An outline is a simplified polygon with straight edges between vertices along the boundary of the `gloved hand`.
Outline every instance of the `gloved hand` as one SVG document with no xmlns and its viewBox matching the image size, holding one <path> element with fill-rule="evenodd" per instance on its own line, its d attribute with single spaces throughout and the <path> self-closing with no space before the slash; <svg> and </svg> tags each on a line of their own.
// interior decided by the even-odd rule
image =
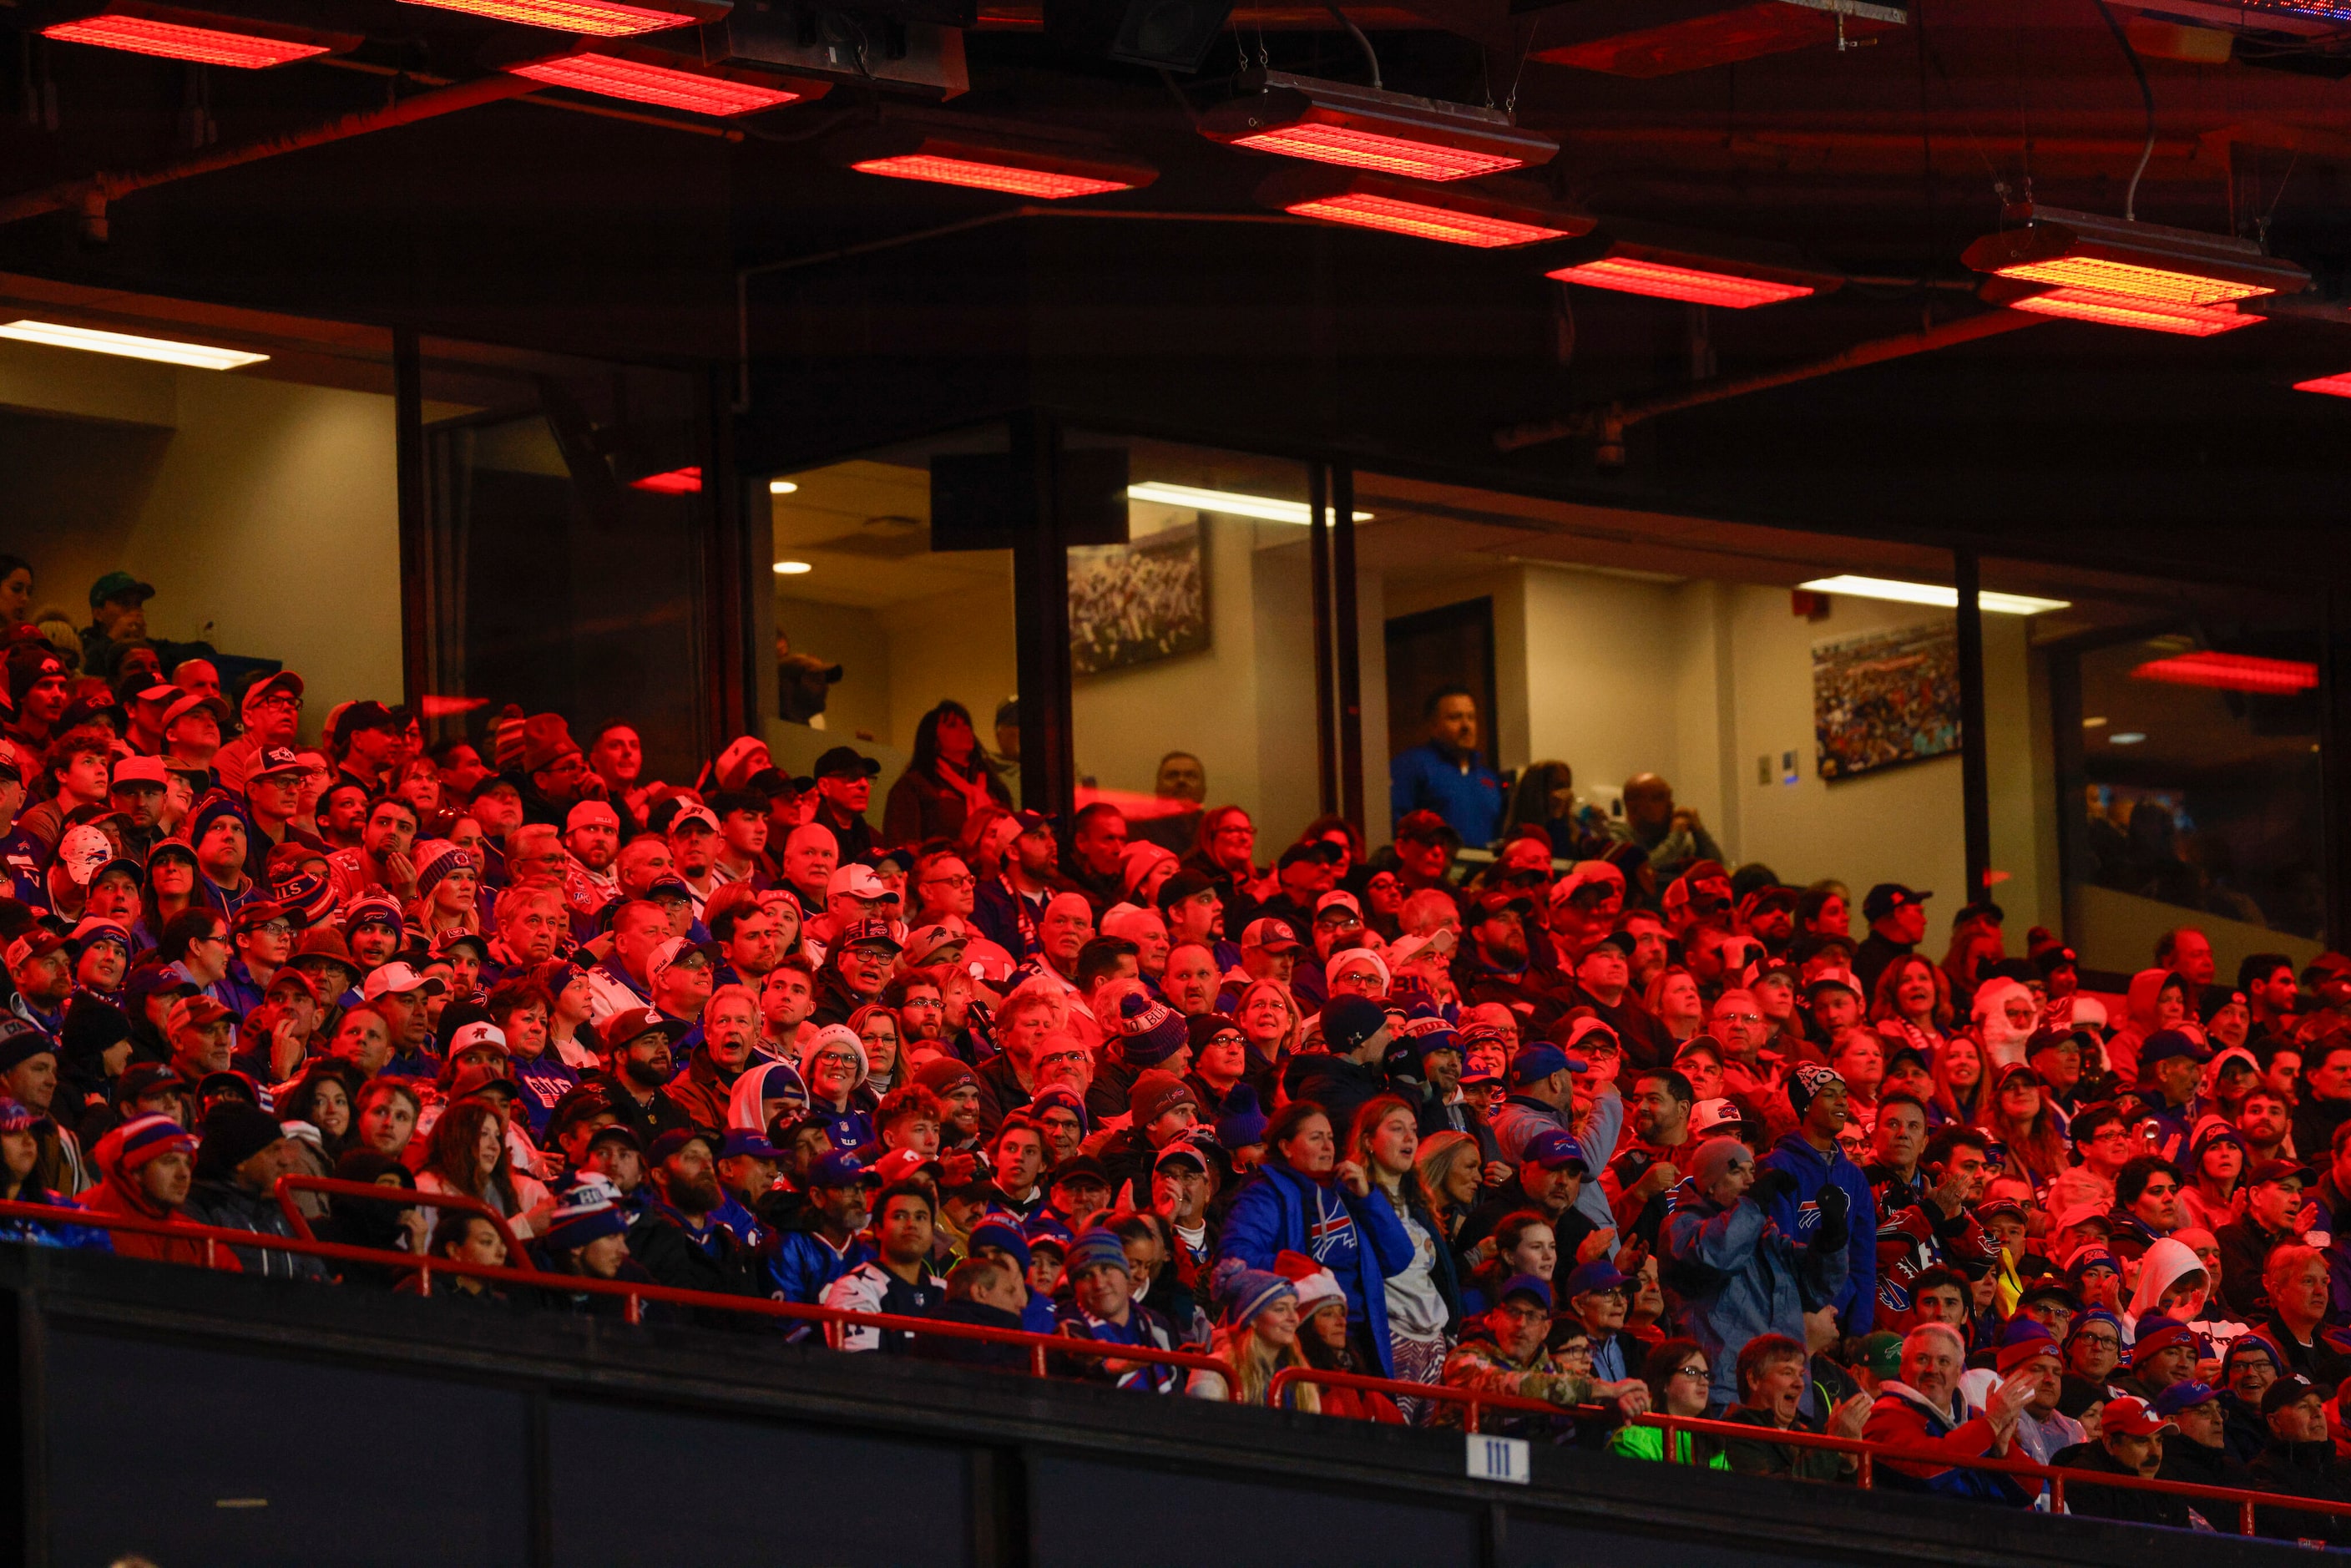
<svg viewBox="0 0 2351 1568">
<path fill-rule="evenodd" d="M 1770 1208 L 1779 1198 L 1793 1194 L 1797 1185 L 1796 1179 L 1792 1174 L 1775 1167 L 1760 1167 L 1748 1194 L 1759 1207 Z"/>
<path fill-rule="evenodd" d="M 1845 1248 L 1849 1239 L 1849 1194 L 1840 1186 L 1833 1181 L 1824 1185 L 1813 1200 L 1820 1215 L 1820 1224 L 1813 1239 L 1813 1245 L 1834 1250 Z"/>
</svg>

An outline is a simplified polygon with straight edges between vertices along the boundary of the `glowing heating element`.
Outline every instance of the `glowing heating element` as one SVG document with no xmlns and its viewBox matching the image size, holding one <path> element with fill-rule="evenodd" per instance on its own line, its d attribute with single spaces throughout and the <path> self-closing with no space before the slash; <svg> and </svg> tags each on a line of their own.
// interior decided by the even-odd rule
<svg viewBox="0 0 2351 1568">
<path fill-rule="evenodd" d="M 1566 231 L 1498 217 L 1361 193 L 1350 193 L 1299 202 L 1285 208 L 1288 213 L 1443 242 L 1481 248 L 1499 248 L 1563 237 Z"/>
<path fill-rule="evenodd" d="M 192 62 L 241 68 L 265 68 L 330 52 L 325 45 L 245 34 L 130 15 L 99 15 L 78 21 L 55 25 L 42 30 L 45 37 Z"/>
<path fill-rule="evenodd" d="M 2207 306 L 2276 292 L 2267 286 L 2086 256 L 2072 256 L 2001 267 L 1995 275 L 2143 300 L 2187 306 Z"/>
<path fill-rule="evenodd" d="M 2341 397 L 2351 397 L 2351 371 L 2295 383 L 2294 390 Z"/>
<path fill-rule="evenodd" d="M 2257 324 L 2262 318 L 2221 308 L 2198 307 L 2115 296 L 2085 290 L 2064 288 L 2015 301 L 2008 308 L 2040 314 L 2201 338 Z"/>
<path fill-rule="evenodd" d="M 1300 122 L 1233 140 L 1232 145 L 1323 162 L 1434 181 L 1457 180 L 1524 166 L 1525 159 L 1507 154 L 1458 148 L 1327 123 Z"/>
<path fill-rule="evenodd" d="M 2205 651 L 2155 660 L 2134 667 L 2135 678 L 2260 694 L 2286 695 L 2315 688 L 2320 682 L 2316 664 Z"/>
<path fill-rule="evenodd" d="M 1615 256 L 1550 272 L 1549 277 L 1568 282 L 1653 297 L 1741 308 L 1781 302 L 1815 293 L 1811 286 L 1696 269 L 1625 256 Z"/>
<path fill-rule="evenodd" d="M 710 76 L 610 55 L 577 54 L 508 68 L 516 74 L 551 85 L 713 116 L 737 115 L 796 101 L 803 95 L 789 89 Z"/>
<path fill-rule="evenodd" d="M 702 471 L 699 466 L 689 466 L 645 476 L 632 482 L 632 487 L 664 495 L 677 495 L 699 493 L 702 488 Z"/>
<path fill-rule="evenodd" d="M 1051 200 L 1135 188 L 1133 183 L 929 153 L 913 153 L 869 160 L 850 165 L 855 170 L 877 175 L 982 189 Z"/>
<path fill-rule="evenodd" d="M 604 0 L 407 0 L 412 3 L 554 30 L 597 37 L 622 37 L 697 23 L 702 17 L 687 14 Z"/>
</svg>

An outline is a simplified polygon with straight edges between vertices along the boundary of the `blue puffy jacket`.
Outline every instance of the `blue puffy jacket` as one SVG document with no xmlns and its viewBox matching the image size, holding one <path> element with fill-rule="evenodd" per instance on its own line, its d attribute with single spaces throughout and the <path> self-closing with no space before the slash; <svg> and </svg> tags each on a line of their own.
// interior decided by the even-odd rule
<svg viewBox="0 0 2351 1568">
<path fill-rule="evenodd" d="M 804 1208 L 791 1215 L 778 1230 L 769 1233 L 759 1249 L 769 1298 L 806 1305 L 820 1304 L 824 1291 L 835 1281 L 876 1257 L 862 1235 L 852 1239 L 844 1251 L 837 1253 L 817 1230 L 814 1213 Z M 812 1337 L 813 1326 L 805 1322 L 786 1323 L 788 1337 L 798 1339 Z"/>
<path fill-rule="evenodd" d="M 1275 1160 L 1268 1160 L 1237 1197 L 1219 1236 L 1217 1257 L 1240 1259 L 1252 1269 L 1272 1270 L 1277 1255 L 1285 1249 L 1312 1257 L 1308 1218 L 1317 1210 L 1313 1179 Z M 1379 1359 L 1376 1375 L 1393 1376 L 1385 1305 L 1384 1280 L 1411 1267 L 1415 1250 L 1395 1212 L 1385 1203 L 1360 1200 L 1342 1187 L 1335 1189 L 1357 1228 L 1358 1247 L 1353 1266 L 1335 1272 L 1348 1300 L 1350 1322 L 1366 1326 L 1369 1342 Z"/>
<path fill-rule="evenodd" d="M 1846 1191 L 1849 1234 L 1847 1273 L 1831 1303 L 1837 1307 L 1841 1333 L 1853 1337 L 1872 1333 L 1876 1301 L 1876 1238 L 1879 1219 L 1873 1190 L 1863 1170 L 1840 1149 L 1823 1156 L 1799 1130 L 1785 1134 L 1759 1166 L 1782 1171 L 1796 1179 L 1795 1192 L 1774 1200 L 1768 1211 L 1784 1232 L 1800 1242 L 1808 1241 L 1822 1222 L 1815 1199 L 1822 1187 L 1832 1179 Z"/>
</svg>

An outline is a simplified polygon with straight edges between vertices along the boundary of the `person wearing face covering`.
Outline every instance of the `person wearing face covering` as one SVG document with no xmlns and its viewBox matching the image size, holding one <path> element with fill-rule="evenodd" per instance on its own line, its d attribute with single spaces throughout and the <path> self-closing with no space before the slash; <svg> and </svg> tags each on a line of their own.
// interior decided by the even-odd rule
<svg viewBox="0 0 2351 1568">
<path fill-rule="evenodd" d="M 778 1115 L 796 1120 L 808 1107 L 810 1095 L 798 1070 L 784 1062 L 754 1063 L 737 1079 L 729 1096 L 726 1116 L 726 1131 L 765 1132 Z"/>
<path fill-rule="evenodd" d="M 1822 1218 L 1808 1243 L 1800 1244 L 1771 1219 L 1767 1209 L 1783 1186 L 1792 1190 L 1795 1178 L 1782 1171 L 1758 1167 L 1744 1143 L 1720 1136 L 1701 1145 L 1675 1196 L 1662 1239 L 1666 1282 L 1684 1301 L 1688 1333 L 1705 1351 L 1711 1374 L 1710 1413 L 1738 1402 L 1737 1366 L 1740 1350 L 1757 1334 L 1778 1333 L 1803 1343 L 1805 1312 L 1828 1303 L 1844 1285 L 1848 1268 L 1846 1194 L 1836 1183 L 1825 1183 L 1815 1198 Z"/>
<path fill-rule="evenodd" d="M 2027 1041 L 2039 1025 L 2039 1009 L 2029 988 L 2020 981 L 2003 977 L 1988 980 L 1976 991 L 1971 1009 L 1971 1018 L 1993 1070 L 2025 1061 Z"/>
</svg>

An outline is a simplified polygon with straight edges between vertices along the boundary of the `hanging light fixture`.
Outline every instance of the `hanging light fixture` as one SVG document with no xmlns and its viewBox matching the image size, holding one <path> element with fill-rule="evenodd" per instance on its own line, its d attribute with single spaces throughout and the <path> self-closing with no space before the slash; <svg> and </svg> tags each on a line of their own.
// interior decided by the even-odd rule
<svg viewBox="0 0 2351 1568">
<path fill-rule="evenodd" d="M 2264 317 L 2238 311 L 2230 306 L 2207 307 L 2111 294 L 2088 289 L 2060 287 L 2008 300 L 2008 308 L 2032 313 L 2187 336 L 2208 337 L 2258 324 Z"/>
<path fill-rule="evenodd" d="M 601 42 L 581 44 L 568 52 L 507 65 L 507 71 L 548 85 L 711 116 L 734 116 L 820 98 L 830 90 L 831 83 L 802 78 L 787 78 L 727 66 L 713 66 L 676 55 L 632 44 Z"/>
<path fill-rule="evenodd" d="M 659 5 L 632 5 L 615 0 L 406 0 L 406 3 L 455 11 L 504 22 L 593 37 L 623 37 L 707 22 L 726 16 L 731 6 L 710 0 L 663 0 Z"/>
<path fill-rule="evenodd" d="M 1254 197 L 1260 204 L 1297 215 L 1476 248 L 1512 247 L 1568 238 L 1590 231 L 1593 218 L 1553 206 L 1540 189 L 1519 191 L 1485 184 L 1476 189 L 1434 189 L 1418 183 L 1334 168 L 1298 167 L 1281 169 L 1259 184 Z"/>
<path fill-rule="evenodd" d="M 364 40 L 358 35 L 333 33 L 149 4 L 141 0 L 111 0 L 102 8 L 42 27 L 40 35 L 46 38 L 195 63 L 238 68 L 266 68 L 306 58 L 350 51 Z"/>
<path fill-rule="evenodd" d="M 1005 136 L 980 126 L 946 128 L 906 123 L 846 132 L 828 142 L 828 154 L 844 166 L 868 174 L 966 187 L 1046 200 L 1058 200 L 1147 186 L 1157 179 L 1159 171 L 1151 164 L 1100 148 L 1019 136 Z"/>
<path fill-rule="evenodd" d="M 1841 274 L 1814 265 L 1792 247 L 1628 221 L 1605 220 L 1595 234 L 1566 248 L 1570 262 L 1546 274 L 1566 283 L 1656 298 L 1743 309 L 1836 291 L 1844 280 Z"/>
<path fill-rule="evenodd" d="M 1252 90 L 1209 111 L 1199 123 L 1202 134 L 1230 145 L 1375 172 L 1444 182 L 1547 163 L 1558 152 L 1556 141 L 1516 127 L 1510 114 L 1499 110 L 1449 103 L 1371 88 L 1260 70 L 1243 79 Z"/>
<path fill-rule="evenodd" d="M 2003 212 L 2005 228 L 1979 239 L 1962 256 L 1965 266 L 1997 277 L 2168 305 L 2203 308 L 2265 295 L 2299 293 L 2309 287 L 2310 275 L 2299 266 L 2266 255 L 2251 241 L 2024 203 Z"/>
</svg>

